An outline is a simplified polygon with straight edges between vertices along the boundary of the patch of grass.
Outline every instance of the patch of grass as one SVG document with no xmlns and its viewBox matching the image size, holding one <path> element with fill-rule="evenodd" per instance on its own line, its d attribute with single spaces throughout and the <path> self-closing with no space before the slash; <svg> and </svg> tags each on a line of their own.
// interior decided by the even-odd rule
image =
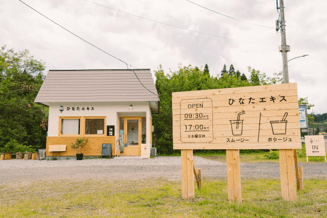
<svg viewBox="0 0 327 218">
<path fill-rule="evenodd" d="M 157 179 L 158 180 L 126 181 L 109 182 L 103 181 L 95 181 L 79 182 L 66 180 L 58 182 L 48 183 L 41 182 L 28 186 L 12 187 L 8 185 L 0 186 L 0 217 L 39 217 L 43 216 L 50 217 L 138 217 L 327 217 L 327 199 L 325 193 L 327 186 L 327 180 L 304 180 L 304 191 L 298 191 L 298 200 L 294 202 L 287 202 L 282 200 L 279 180 L 269 179 L 246 179 L 242 181 L 242 191 L 243 203 L 234 202 L 230 204 L 228 200 L 227 182 L 223 180 L 204 179 L 201 190 L 195 189 L 195 199 L 189 200 L 183 200 L 181 196 L 181 181 L 175 182 Z"/>
</svg>

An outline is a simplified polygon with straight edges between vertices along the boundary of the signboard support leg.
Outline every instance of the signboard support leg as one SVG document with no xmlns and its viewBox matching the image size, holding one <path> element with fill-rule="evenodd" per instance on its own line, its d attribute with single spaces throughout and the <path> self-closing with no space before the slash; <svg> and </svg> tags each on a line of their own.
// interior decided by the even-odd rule
<svg viewBox="0 0 327 218">
<path fill-rule="evenodd" d="M 294 150 L 294 158 L 295 168 L 296 176 L 297 186 L 297 190 L 300 190 L 299 173 L 299 169 L 298 164 L 297 152 L 295 148 Z"/>
<path fill-rule="evenodd" d="M 226 150 L 227 165 L 227 169 L 228 189 L 228 199 L 230 203 L 236 199 L 238 202 L 242 202 L 241 184 L 240 171 L 240 161 L 239 150 Z"/>
<path fill-rule="evenodd" d="M 181 162 L 182 170 L 181 168 L 182 174 L 182 195 L 183 199 L 193 199 L 194 197 L 194 183 L 193 164 L 193 150 L 189 149 L 182 149 L 181 152 Z"/>
<path fill-rule="evenodd" d="M 298 190 L 303 190 L 303 167 L 301 166 L 299 166 L 299 178 L 298 182 L 299 186 Z"/>
<path fill-rule="evenodd" d="M 283 150 L 279 150 L 280 164 L 281 185 L 282 196 L 284 200 L 289 201 L 296 201 L 297 197 L 296 189 L 295 174 L 293 151 L 294 150 L 288 149 L 281 149 Z"/>
</svg>

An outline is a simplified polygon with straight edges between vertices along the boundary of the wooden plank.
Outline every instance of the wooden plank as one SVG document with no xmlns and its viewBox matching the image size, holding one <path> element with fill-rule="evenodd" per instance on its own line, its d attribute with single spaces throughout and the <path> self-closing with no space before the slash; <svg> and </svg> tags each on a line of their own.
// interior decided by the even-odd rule
<svg viewBox="0 0 327 218">
<path fill-rule="evenodd" d="M 288 183 L 287 166 L 287 160 L 286 151 L 285 149 L 281 149 L 282 150 L 279 150 L 280 168 L 281 186 L 282 198 L 285 200 L 289 200 L 289 187 Z"/>
<path fill-rule="evenodd" d="M 303 167 L 301 166 L 299 166 L 299 178 L 298 182 L 299 186 L 298 190 L 303 190 Z"/>
<path fill-rule="evenodd" d="M 174 149 L 201 149 L 203 150 L 208 149 L 212 150 L 227 149 L 244 149 L 245 145 L 249 147 L 246 149 L 292 149 L 295 147 L 298 149 L 302 148 L 301 147 L 301 142 L 299 141 L 291 143 L 285 144 L 281 142 L 275 143 L 258 143 L 254 145 L 252 144 L 254 143 L 220 143 L 222 144 L 214 143 L 201 143 L 197 144 L 185 143 L 178 142 L 174 139 L 173 141 L 174 145 Z"/>
<path fill-rule="evenodd" d="M 179 144 L 187 145 L 187 149 L 205 149 L 204 143 L 218 149 L 258 149 L 257 144 L 260 148 L 267 149 L 276 149 L 275 143 L 267 143 L 274 138 L 283 144 L 276 147 L 280 148 L 291 149 L 301 148 L 300 143 L 293 144 L 300 141 L 299 115 L 296 84 L 292 85 L 283 85 L 249 88 L 236 88 L 230 89 L 197 91 L 178 93 L 173 93 L 173 131 L 174 149 L 180 149 Z M 238 138 L 238 140 L 248 142 L 236 146 L 234 137 Z M 261 101 L 254 102 L 255 98 Z M 208 92 L 211 96 L 207 96 Z M 293 137 L 288 140 L 289 137 Z"/>
<path fill-rule="evenodd" d="M 189 199 L 193 199 L 194 197 L 194 183 L 193 166 L 193 161 L 194 163 L 193 156 L 193 150 L 187 150 L 187 181 L 188 193 L 188 197 Z"/>
<path fill-rule="evenodd" d="M 238 202 L 242 202 L 241 186 L 240 171 L 240 163 L 239 150 L 226 150 L 227 166 L 227 170 L 228 190 L 228 199 L 230 203 L 236 199 Z"/>
<path fill-rule="evenodd" d="M 297 152 L 295 148 L 294 150 L 294 160 L 295 170 L 296 176 L 297 186 L 297 190 L 299 190 L 299 185 L 300 187 L 299 180 L 299 172 L 298 161 Z"/>
<path fill-rule="evenodd" d="M 291 84 L 282 84 L 274 85 L 256 86 L 237 88 L 230 88 L 220 89 L 206 90 L 202 90 L 195 92 L 190 91 L 182 92 L 176 92 L 172 93 L 173 99 L 192 96 L 190 97 L 203 97 L 205 98 L 209 96 L 219 95 L 223 94 L 227 95 L 234 94 L 250 93 L 263 92 L 272 92 L 286 90 L 297 90 L 297 86 L 296 82 Z"/>
<path fill-rule="evenodd" d="M 289 201 L 295 201 L 297 200 L 297 196 L 296 179 L 295 173 L 294 162 L 293 150 L 289 149 L 286 150 L 287 162 L 287 168 L 288 184 L 289 188 L 288 186 L 289 194 L 288 192 L 289 197 Z"/>
<path fill-rule="evenodd" d="M 183 199 L 187 199 L 188 197 L 188 186 L 187 169 L 187 150 L 183 149 L 182 151 L 181 149 L 181 162 L 182 184 L 182 195 Z"/>
<path fill-rule="evenodd" d="M 202 187 L 202 176 L 201 169 L 198 169 L 198 188 L 201 189 Z"/>
<path fill-rule="evenodd" d="M 234 201 L 235 197 L 234 179 L 233 168 L 233 154 L 232 150 L 226 150 L 226 156 L 227 168 L 227 172 L 228 190 L 228 198 L 229 202 L 230 202 Z"/>
<path fill-rule="evenodd" d="M 240 169 L 240 156 L 239 154 L 240 150 L 233 150 L 233 163 L 234 161 L 233 169 L 234 173 L 233 171 L 234 177 L 233 175 L 234 181 L 234 187 L 235 191 L 234 192 L 235 196 L 234 196 L 237 200 L 238 202 L 242 202 L 241 184 Z"/>
</svg>

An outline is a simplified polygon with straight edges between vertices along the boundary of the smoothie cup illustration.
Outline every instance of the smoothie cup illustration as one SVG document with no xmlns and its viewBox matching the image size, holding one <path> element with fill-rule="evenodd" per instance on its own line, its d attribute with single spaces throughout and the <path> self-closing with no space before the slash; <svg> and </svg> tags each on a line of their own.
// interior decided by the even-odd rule
<svg viewBox="0 0 327 218">
<path fill-rule="evenodd" d="M 273 135 L 284 135 L 286 134 L 287 126 L 287 122 L 286 117 L 287 119 L 288 114 L 286 111 L 282 119 L 283 120 L 276 120 L 270 121 Z"/>
<path fill-rule="evenodd" d="M 246 113 L 243 111 L 241 112 L 239 112 L 237 116 L 237 120 L 230 120 L 231 127 L 232 133 L 234 136 L 238 136 L 243 134 L 243 121 L 245 120 L 240 120 L 240 116 Z"/>
</svg>

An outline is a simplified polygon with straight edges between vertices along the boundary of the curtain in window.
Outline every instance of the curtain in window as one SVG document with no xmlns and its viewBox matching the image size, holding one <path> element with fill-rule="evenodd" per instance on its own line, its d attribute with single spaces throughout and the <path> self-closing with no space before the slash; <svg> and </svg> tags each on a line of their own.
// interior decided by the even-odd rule
<svg viewBox="0 0 327 218">
<path fill-rule="evenodd" d="M 62 134 L 65 135 L 78 135 L 80 131 L 80 120 L 78 119 L 62 119 Z"/>
</svg>

